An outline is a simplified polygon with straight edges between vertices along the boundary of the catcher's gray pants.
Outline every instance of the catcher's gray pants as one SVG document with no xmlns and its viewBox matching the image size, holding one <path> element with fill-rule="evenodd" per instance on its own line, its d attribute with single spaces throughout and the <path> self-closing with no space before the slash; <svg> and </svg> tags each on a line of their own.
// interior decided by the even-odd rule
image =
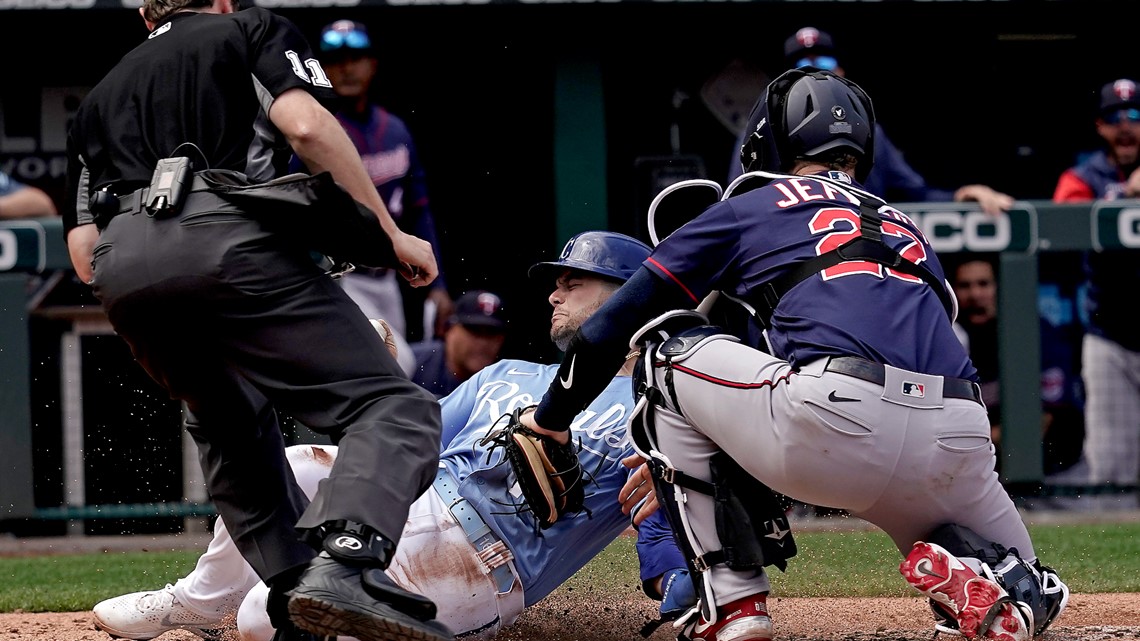
<svg viewBox="0 0 1140 641">
<path fill-rule="evenodd" d="M 143 213 L 113 217 L 94 250 L 94 289 L 117 333 L 127 341 L 140 365 L 176 399 L 184 400 L 189 411 L 185 425 L 197 443 L 209 494 L 242 553 L 263 580 L 307 563 L 316 552 L 299 540 L 296 528 L 313 528 L 331 520 L 350 520 L 370 525 L 395 544 L 400 539 L 410 503 L 431 485 L 437 467 L 441 428 L 439 409 L 433 397 L 405 377 L 365 316 L 335 281 L 322 273 L 306 248 L 291 243 L 233 206 L 208 193 L 192 193 L 180 217 L 154 220 Z M 309 507 L 285 460 L 283 439 L 274 409 L 278 407 L 314 431 L 331 436 L 342 454 Z"/>
<path fill-rule="evenodd" d="M 998 480 L 985 407 L 974 401 L 941 397 L 940 378 L 907 372 L 904 379 L 924 383 L 927 395 L 922 399 L 902 398 L 881 386 L 846 375 L 823 371 L 826 360 L 815 361 L 795 372 L 787 362 L 730 340 L 716 339 L 695 348 L 673 371 L 672 382 L 681 411 L 668 399 L 668 407 L 656 413 L 657 444 L 679 471 L 709 481 L 709 459 L 723 449 L 753 476 L 776 491 L 806 503 L 843 509 L 881 528 L 904 554 L 939 525 L 952 522 L 969 527 L 985 538 L 1017 549 L 1028 561 L 1035 558 L 1030 539 L 1018 512 Z M 753 572 L 737 572 L 717 564 L 709 574 L 718 605 L 768 588 Z M 698 546 L 705 551 L 719 550 L 712 497 L 688 491 L 686 509 Z M 655 386 L 666 392 L 665 367 L 654 369 Z"/>
</svg>

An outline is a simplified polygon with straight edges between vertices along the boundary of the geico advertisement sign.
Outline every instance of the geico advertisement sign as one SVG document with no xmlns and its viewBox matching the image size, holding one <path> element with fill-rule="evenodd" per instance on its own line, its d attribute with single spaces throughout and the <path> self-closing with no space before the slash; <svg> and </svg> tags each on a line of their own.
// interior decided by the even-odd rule
<svg viewBox="0 0 1140 641">
<path fill-rule="evenodd" d="M 1033 222 L 1034 213 L 1025 209 L 1013 209 L 1000 215 L 992 215 L 979 211 L 941 210 L 924 210 L 914 207 L 900 206 L 916 223 L 926 236 L 935 250 L 939 252 L 993 252 L 1007 250 L 1027 250 L 1036 244 L 1036 231 Z"/>
<path fill-rule="evenodd" d="M 1140 206 L 1125 206 L 1109 204 L 1100 202 L 1094 205 L 1092 212 L 1094 247 L 1098 250 L 1107 249 L 1140 248 Z"/>
</svg>

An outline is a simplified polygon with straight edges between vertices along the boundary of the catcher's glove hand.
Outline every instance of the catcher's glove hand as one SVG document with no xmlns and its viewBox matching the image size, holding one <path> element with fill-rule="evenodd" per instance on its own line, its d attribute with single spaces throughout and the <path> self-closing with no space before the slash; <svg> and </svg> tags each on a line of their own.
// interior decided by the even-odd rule
<svg viewBox="0 0 1140 641">
<path fill-rule="evenodd" d="M 534 431 L 522 424 L 519 419 L 525 411 L 531 410 L 534 406 L 516 409 L 509 414 L 506 426 L 490 432 L 480 441 L 480 445 L 493 444 L 490 450 L 502 447 L 517 479 L 525 504 L 524 508 L 532 513 L 539 528 L 546 529 L 554 525 L 561 516 L 584 511 L 584 474 L 575 449 L 570 443 L 561 444 L 552 438 Z"/>
</svg>

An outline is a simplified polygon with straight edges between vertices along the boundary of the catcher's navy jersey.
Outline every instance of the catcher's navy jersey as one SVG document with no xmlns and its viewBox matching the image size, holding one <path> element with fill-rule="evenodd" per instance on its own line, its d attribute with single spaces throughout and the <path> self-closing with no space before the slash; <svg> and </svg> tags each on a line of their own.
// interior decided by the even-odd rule
<svg viewBox="0 0 1140 641">
<path fill-rule="evenodd" d="M 288 89 L 303 88 L 325 103 L 333 99 L 331 85 L 302 34 L 293 23 L 264 9 L 256 7 L 230 14 L 178 12 L 161 23 L 89 92 L 75 114 L 68 141 L 69 206 L 64 209 L 65 230 L 87 221 L 77 221 L 75 206 L 81 170 L 85 165 L 89 173 L 88 191 L 119 183 L 127 191 L 149 183 L 158 160 L 176 154 L 191 157 L 200 168 L 236 170 L 263 181 L 285 172 L 291 151 L 266 117 L 273 100 Z M 204 161 L 191 148 L 178 146 L 190 142 L 205 156 Z"/>
<path fill-rule="evenodd" d="M 531 605 L 549 594 L 629 527 L 629 517 L 623 514 L 616 496 L 631 472 L 621 464 L 621 459 L 633 453 L 626 426 L 633 404 L 631 378 L 616 376 L 586 410 L 578 414 L 571 423 L 573 442 L 582 441 L 579 458 L 586 473 L 593 476 L 595 482 L 587 484 L 585 505 L 593 514 L 587 524 L 585 513 L 562 519 L 537 537 L 530 514 L 516 514 L 512 505 L 523 502 L 511 469 L 500 448 L 488 457 L 487 447 L 477 444 L 500 419 L 516 408 L 535 404 L 556 375 L 557 366 L 505 359 L 484 368 L 441 401 L 443 427 L 441 461 L 460 483 L 460 493 L 473 504 L 487 523 L 511 548 L 524 590 L 526 605 Z"/>
<path fill-rule="evenodd" d="M 797 366 L 830 355 L 853 355 L 917 372 L 974 379 L 976 371 L 955 335 L 947 312 L 936 293 L 920 278 L 896 272 L 876 263 L 849 260 L 810 276 L 785 294 L 772 317 L 768 337 L 771 352 Z M 663 240 L 644 264 L 658 276 L 685 290 L 696 305 L 709 291 L 720 290 L 746 300 L 756 296 L 760 285 L 860 234 L 859 208 L 854 193 L 831 183 L 807 177 L 787 177 L 715 204 Z M 880 208 L 884 241 L 910 261 L 924 265 L 942 282 L 946 277 L 927 239 L 908 216 L 891 207 Z"/>
</svg>

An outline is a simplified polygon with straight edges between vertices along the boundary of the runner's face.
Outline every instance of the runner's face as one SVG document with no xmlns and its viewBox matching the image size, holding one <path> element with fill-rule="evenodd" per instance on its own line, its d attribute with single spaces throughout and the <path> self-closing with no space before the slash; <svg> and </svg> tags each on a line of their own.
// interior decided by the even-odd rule
<svg viewBox="0 0 1140 641">
<path fill-rule="evenodd" d="M 568 348 L 570 340 L 581 325 L 611 296 L 617 285 L 609 281 L 575 270 L 568 270 L 555 282 L 555 288 L 548 298 L 553 310 L 551 321 L 551 339 L 563 352 Z"/>
</svg>

